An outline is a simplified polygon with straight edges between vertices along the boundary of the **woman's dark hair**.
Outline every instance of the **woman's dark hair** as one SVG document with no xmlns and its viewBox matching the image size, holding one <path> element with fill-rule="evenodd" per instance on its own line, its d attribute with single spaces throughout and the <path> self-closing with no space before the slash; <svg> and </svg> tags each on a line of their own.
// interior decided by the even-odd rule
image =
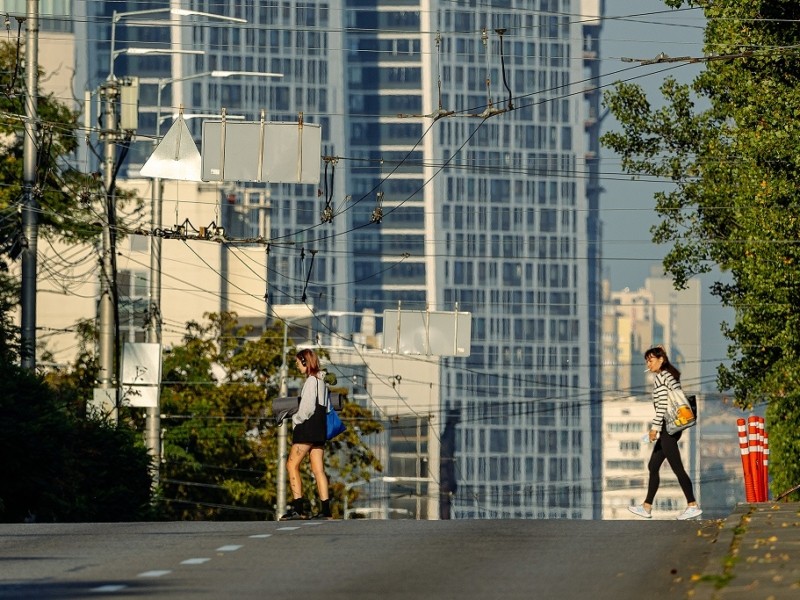
<svg viewBox="0 0 800 600">
<path fill-rule="evenodd" d="M 670 362 L 667 354 L 662 346 L 658 346 L 648 349 L 644 354 L 645 361 L 646 360 L 651 357 L 664 359 L 661 366 L 662 371 L 666 370 L 674 377 L 676 381 L 680 381 L 681 372 L 674 366 Z"/>
<path fill-rule="evenodd" d="M 296 354 L 296 358 L 306 367 L 306 376 L 314 376 L 321 371 L 317 355 L 310 349 L 303 349 Z"/>
</svg>

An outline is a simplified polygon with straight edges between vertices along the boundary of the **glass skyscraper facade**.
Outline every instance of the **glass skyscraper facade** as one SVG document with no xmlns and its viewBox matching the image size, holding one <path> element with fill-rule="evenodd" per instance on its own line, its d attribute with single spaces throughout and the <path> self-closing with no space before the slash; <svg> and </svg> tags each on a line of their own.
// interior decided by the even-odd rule
<svg viewBox="0 0 800 600">
<path fill-rule="evenodd" d="M 598 369 L 600 274 L 597 168 L 597 44 L 600 22 L 580 15 L 599 15 L 599 3 L 529 0 L 492 2 L 490 7 L 473 2 L 422 2 L 347 0 L 349 152 L 359 162 L 350 170 L 349 189 L 360 201 L 353 215 L 356 230 L 352 237 L 355 308 L 461 309 L 472 313 L 472 347 L 469 359 L 444 359 L 440 420 L 457 420 L 454 456 L 441 458 L 452 463 L 452 481 L 442 487 L 450 494 L 451 517 L 543 517 L 592 518 L 598 515 L 600 409 Z M 380 224 L 375 224 L 375 209 L 384 211 Z"/>
<path fill-rule="evenodd" d="M 458 310 L 472 312 L 471 355 L 467 358 L 443 358 L 441 411 L 433 417 L 433 431 L 448 431 L 447 481 L 440 482 L 449 502 L 448 515 L 455 518 L 597 518 L 600 510 L 600 273 L 597 152 L 599 0 L 456 0 L 448 2 L 409 0 L 266 1 L 76 2 L 76 18 L 87 53 L 77 61 L 90 87 L 107 77 L 111 11 L 181 8 L 248 19 L 244 26 L 195 16 L 173 17 L 162 27 L 144 28 L 121 20 L 116 27 L 117 48 L 149 43 L 180 49 L 202 49 L 206 54 L 117 58 L 115 74 L 140 76 L 141 134 L 156 132 L 155 113 L 170 114 L 181 104 L 190 113 L 229 111 L 255 121 L 264 109 L 268 120 L 296 121 L 302 111 L 305 121 L 322 124 L 325 161 L 321 185 L 227 185 L 220 193 L 243 233 L 255 233 L 269 240 L 269 301 L 284 304 L 306 299 L 318 309 L 359 313 L 367 309 Z M 283 73 L 283 79 L 181 79 L 218 69 Z M 133 175 L 147 156 L 147 148 L 132 153 L 128 164 Z M 163 91 L 161 109 L 155 105 L 159 84 L 174 79 Z M 325 205 L 333 207 L 333 222 L 320 223 Z"/>
</svg>

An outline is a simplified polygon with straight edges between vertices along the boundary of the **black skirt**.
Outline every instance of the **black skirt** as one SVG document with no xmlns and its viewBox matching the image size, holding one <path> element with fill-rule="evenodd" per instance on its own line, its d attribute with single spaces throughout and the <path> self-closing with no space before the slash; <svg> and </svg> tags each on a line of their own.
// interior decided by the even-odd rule
<svg viewBox="0 0 800 600">
<path fill-rule="evenodd" d="M 326 406 L 322 405 L 317 402 L 314 413 L 309 419 L 299 424 L 294 425 L 293 432 L 292 443 L 302 443 L 316 445 L 324 445 L 327 437 L 327 427 Z"/>
</svg>

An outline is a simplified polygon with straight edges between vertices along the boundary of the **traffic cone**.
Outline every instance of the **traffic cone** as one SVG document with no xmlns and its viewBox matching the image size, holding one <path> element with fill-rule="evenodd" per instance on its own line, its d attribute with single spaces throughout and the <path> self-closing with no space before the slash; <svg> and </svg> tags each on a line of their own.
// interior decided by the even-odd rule
<svg viewBox="0 0 800 600">
<path fill-rule="evenodd" d="M 753 502 L 755 497 L 755 492 L 753 484 L 750 461 L 748 437 L 745 418 L 744 419 L 737 419 L 737 425 L 741 458 L 742 459 L 746 498 L 747 502 Z"/>
<path fill-rule="evenodd" d="M 758 475 L 757 488 L 758 492 L 757 496 L 759 502 L 764 502 L 767 500 L 765 492 L 766 488 L 766 484 L 764 472 L 764 436 L 765 426 L 763 417 L 758 417 L 756 421 L 757 427 L 757 457 Z"/>
<path fill-rule="evenodd" d="M 764 435 L 764 444 L 763 451 L 764 449 L 763 467 L 764 489 L 764 500 L 769 502 L 769 490 L 768 467 L 769 450 L 768 433 L 765 428 Z"/>
<path fill-rule="evenodd" d="M 758 433 L 757 416 L 751 415 L 748 419 L 748 439 L 749 457 L 751 476 L 753 491 L 753 502 L 760 502 L 759 481 L 760 481 L 759 472 L 758 439 Z"/>
</svg>

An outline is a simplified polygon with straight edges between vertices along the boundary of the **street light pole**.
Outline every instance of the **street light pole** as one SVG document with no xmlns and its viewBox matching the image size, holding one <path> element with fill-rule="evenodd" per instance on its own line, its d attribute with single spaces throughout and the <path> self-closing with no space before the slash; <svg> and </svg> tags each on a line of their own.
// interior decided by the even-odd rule
<svg viewBox="0 0 800 600">
<path fill-rule="evenodd" d="M 121 51 L 112 50 L 110 58 L 112 69 L 106 81 L 101 84 L 99 92 L 105 103 L 105 120 L 101 136 L 104 142 L 104 212 L 106 220 L 103 228 L 98 328 L 98 387 L 100 391 L 102 405 L 110 404 L 109 416 L 114 424 L 118 422 L 119 394 L 118 389 L 116 356 L 117 326 L 115 317 L 116 303 L 115 239 L 116 235 L 115 202 L 116 172 L 118 168 L 116 164 L 116 142 L 121 133 L 118 129 L 117 114 L 117 105 L 123 83 L 113 75 L 114 58 L 122 53 L 147 54 L 149 49 L 128 48 Z M 158 454 L 160 449 L 160 440 L 156 441 L 152 454 Z M 148 441 L 154 428 L 148 423 Z M 169 52 L 169 49 L 153 51 L 159 53 Z M 203 53 L 203 51 L 186 51 L 193 53 Z"/>
<path fill-rule="evenodd" d="M 283 420 L 278 427 L 278 455 L 276 492 L 277 498 L 277 508 L 276 521 L 286 512 L 286 468 L 288 437 L 286 420 Z M 288 321 L 284 321 L 283 341 L 282 350 L 282 361 L 280 373 L 280 388 L 279 397 L 286 397 L 288 394 L 288 387 L 287 383 L 288 371 L 288 367 L 286 358 L 288 338 Z"/>
<path fill-rule="evenodd" d="M 109 61 L 109 73 L 106 81 L 100 86 L 99 91 L 105 103 L 105 118 L 102 136 L 105 145 L 103 161 L 104 167 L 104 210 L 106 221 L 103 226 L 102 243 L 100 294 L 98 312 L 98 387 L 100 391 L 102 406 L 110 405 L 109 415 L 113 423 L 118 423 L 118 410 L 119 394 L 117 389 L 116 364 L 116 321 L 115 317 L 116 299 L 116 276 L 114 264 L 115 213 L 114 196 L 116 161 L 116 139 L 119 134 L 117 119 L 117 104 L 121 84 L 116 78 L 114 71 L 115 60 L 121 53 L 134 54 L 167 53 L 171 49 L 127 48 L 121 51 L 115 50 L 117 22 L 125 17 L 175 11 L 168 9 L 152 9 L 140 11 L 121 12 L 113 11 L 112 20 Z"/>
</svg>

